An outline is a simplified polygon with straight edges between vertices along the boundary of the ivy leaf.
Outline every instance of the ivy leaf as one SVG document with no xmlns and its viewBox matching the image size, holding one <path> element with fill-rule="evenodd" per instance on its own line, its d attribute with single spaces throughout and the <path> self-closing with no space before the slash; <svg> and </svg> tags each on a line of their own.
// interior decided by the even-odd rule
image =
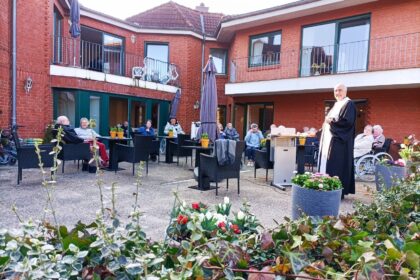
<svg viewBox="0 0 420 280">
<path fill-rule="evenodd" d="M 367 263 L 373 260 L 376 260 L 376 257 L 374 256 L 374 252 L 373 252 L 369 251 L 371 252 L 366 252 L 362 254 L 360 258 L 357 260 L 360 261 L 364 260 L 365 263 Z"/>
<path fill-rule="evenodd" d="M 406 254 L 406 261 L 409 266 L 415 270 L 418 270 L 419 268 L 420 259 L 419 255 L 415 253 L 416 252 L 409 250 Z"/>
<path fill-rule="evenodd" d="M 197 232 L 193 232 L 191 236 L 191 240 L 194 241 L 200 240 L 202 238 L 202 234 Z"/>
<path fill-rule="evenodd" d="M 414 251 L 416 254 L 420 255 L 420 241 L 410 241 L 406 243 L 403 250 L 406 252 L 408 252 L 410 250 Z"/>
<path fill-rule="evenodd" d="M 300 236 L 293 236 L 293 240 L 294 242 L 291 248 L 293 249 L 294 248 L 301 246 L 303 244 L 302 237 Z"/>
<path fill-rule="evenodd" d="M 326 262 L 331 262 L 333 259 L 333 253 L 334 253 L 332 249 L 328 247 L 325 247 L 322 252 L 322 254 L 325 258 L 328 261 Z"/>
<path fill-rule="evenodd" d="M 314 235 L 311 235 L 306 233 L 304 234 L 303 235 L 307 241 L 312 242 L 316 242 L 318 240 L 318 236 Z"/>
<path fill-rule="evenodd" d="M 339 230 L 339 231 L 343 231 L 345 228 L 345 224 L 340 220 L 339 220 L 334 224 L 333 228 Z"/>
<path fill-rule="evenodd" d="M 254 273 L 250 273 L 248 279 L 249 280 L 273 280 L 275 279 L 275 275 L 273 274 L 268 274 Z M 260 271 L 263 272 L 269 272 L 271 271 L 271 267 L 270 266 L 266 266 Z M 257 269 L 253 268 L 249 269 L 252 271 L 258 271 Z"/>
<path fill-rule="evenodd" d="M 272 236 L 270 232 L 265 232 L 262 234 L 261 243 L 261 247 L 263 250 L 267 250 L 273 248 L 275 244 L 274 243 Z"/>
</svg>

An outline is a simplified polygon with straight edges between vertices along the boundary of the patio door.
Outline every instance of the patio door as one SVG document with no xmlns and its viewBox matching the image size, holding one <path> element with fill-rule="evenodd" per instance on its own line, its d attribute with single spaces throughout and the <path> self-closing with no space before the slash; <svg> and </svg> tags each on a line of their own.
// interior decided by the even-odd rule
<svg viewBox="0 0 420 280">
<path fill-rule="evenodd" d="M 238 133 L 240 134 L 240 138 L 243 139 L 243 136 L 244 138 L 246 132 L 245 127 L 245 118 L 246 106 L 245 104 L 235 103 L 234 106 L 233 126 L 233 127 L 237 129 Z"/>
<path fill-rule="evenodd" d="M 128 120 L 128 99 L 111 97 L 110 99 L 109 97 L 109 125 L 112 127 L 118 125 L 116 124 L 121 124 L 121 125 L 126 121 Z"/>
<path fill-rule="evenodd" d="M 265 133 L 265 131 L 269 130 L 272 123 L 273 123 L 274 113 L 274 108 L 273 104 L 257 103 L 259 104 L 248 104 L 247 117 L 247 123 L 246 127 L 249 128 L 252 123 L 253 123 L 257 124 L 260 130 L 264 133 Z"/>
</svg>

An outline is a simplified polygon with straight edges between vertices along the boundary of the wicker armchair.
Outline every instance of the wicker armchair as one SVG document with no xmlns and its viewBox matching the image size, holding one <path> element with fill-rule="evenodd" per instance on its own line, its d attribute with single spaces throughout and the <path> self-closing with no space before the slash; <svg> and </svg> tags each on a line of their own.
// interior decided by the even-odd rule
<svg viewBox="0 0 420 280">
<path fill-rule="evenodd" d="M 266 181 L 268 181 L 268 171 L 269 169 L 273 169 L 274 163 L 270 160 L 271 148 L 270 144 L 270 140 L 266 139 L 266 146 L 264 150 L 256 150 L 255 153 L 254 175 L 254 178 L 256 178 L 256 173 L 257 169 L 262 168 L 266 170 Z"/>
</svg>

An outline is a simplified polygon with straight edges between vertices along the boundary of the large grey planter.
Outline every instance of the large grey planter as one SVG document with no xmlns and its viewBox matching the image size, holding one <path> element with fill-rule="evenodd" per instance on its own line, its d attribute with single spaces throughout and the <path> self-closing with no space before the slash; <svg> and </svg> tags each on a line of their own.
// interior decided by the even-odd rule
<svg viewBox="0 0 420 280">
<path fill-rule="evenodd" d="M 392 187 L 397 185 L 401 179 L 404 179 L 407 174 L 407 169 L 406 167 L 394 166 L 388 166 L 380 164 L 375 165 L 375 177 L 376 189 L 379 191 L 383 189 L 383 188 L 388 189 Z"/>
<path fill-rule="evenodd" d="M 292 219 L 297 219 L 304 214 L 311 216 L 317 216 L 321 217 L 326 216 L 338 216 L 341 199 L 342 190 L 326 191 L 321 191 L 304 188 L 293 184 L 292 189 Z"/>
</svg>

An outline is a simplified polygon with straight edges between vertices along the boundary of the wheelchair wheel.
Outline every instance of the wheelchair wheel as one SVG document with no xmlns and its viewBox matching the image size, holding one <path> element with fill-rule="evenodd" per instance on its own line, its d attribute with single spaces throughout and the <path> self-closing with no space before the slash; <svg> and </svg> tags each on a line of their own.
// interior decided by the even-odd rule
<svg viewBox="0 0 420 280">
<path fill-rule="evenodd" d="M 385 160 L 389 160 L 393 161 L 393 157 L 389 154 L 384 152 L 380 152 L 380 153 L 375 154 L 375 157 L 380 161 Z"/>
<path fill-rule="evenodd" d="M 375 164 L 377 163 L 378 159 L 375 155 L 371 155 L 369 154 L 360 158 L 357 162 L 355 168 L 355 172 L 358 178 L 363 181 L 372 182 L 375 180 Z"/>
<path fill-rule="evenodd" d="M 166 150 L 166 139 L 162 139 L 160 142 L 160 146 L 159 149 L 161 154 L 165 154 Z"/>
</svg>

